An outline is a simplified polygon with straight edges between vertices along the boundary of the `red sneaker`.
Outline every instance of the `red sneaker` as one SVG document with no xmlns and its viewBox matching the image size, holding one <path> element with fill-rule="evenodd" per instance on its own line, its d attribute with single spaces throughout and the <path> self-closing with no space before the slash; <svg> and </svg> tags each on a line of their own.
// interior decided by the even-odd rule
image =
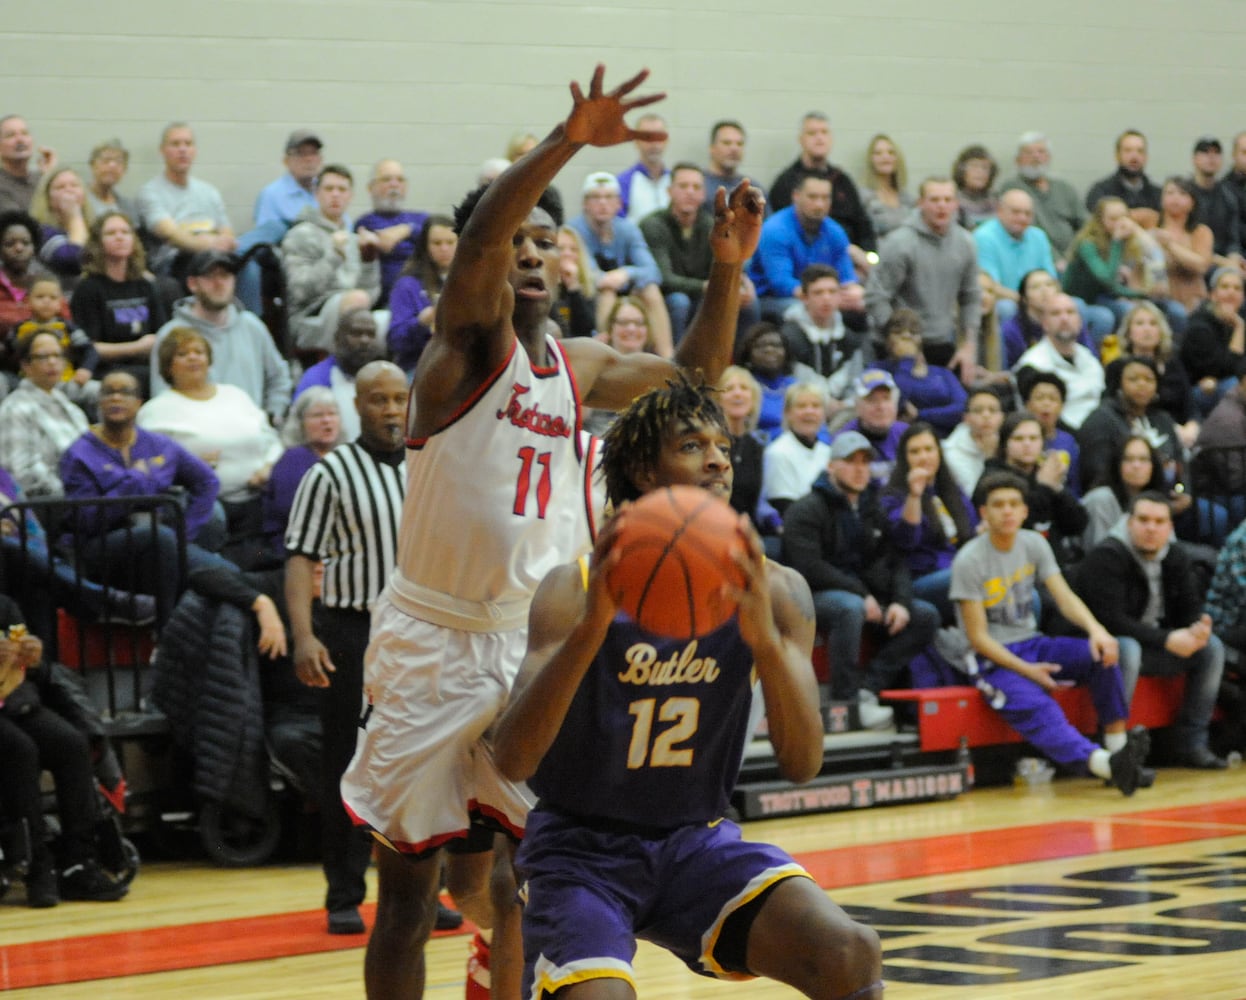
<svg viewBox="0 0 1246 1000">
<path fill-rule="evenodd" d="M 489 1000 L 491 980 L 489 966 L 490 946 L 477 931 L 470 940 L 465 989 L 465 1000 Z"/>
</svg>

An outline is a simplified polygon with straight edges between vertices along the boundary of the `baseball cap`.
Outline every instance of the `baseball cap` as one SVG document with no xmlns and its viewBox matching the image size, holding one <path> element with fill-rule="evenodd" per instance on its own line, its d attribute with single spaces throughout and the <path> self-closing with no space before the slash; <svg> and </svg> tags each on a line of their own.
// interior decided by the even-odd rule
<svg viewBox="0 0 1246 1000">
<path fill-rule="evenodd" d="M 617 179 L 613 174 L 603 171 L 597 171 L 588 175 L 583 186 L 583 193 L 587 194 L 605 190 L 616 195 L 621 194 L 621 189 Z"/>
<path fill-rule="evenodd" d="M 190 259 L 187 269 L 187 276 L 201 276 L 207 273 L 215 267 L 221 267 L 236 275 L 240 268 L 240 263 L 237 257 L 233 254 L 217 250 L 204 250 L 194 254 Z"/>
<path fill-rule="evenodd" d="M 1222 146 L 1219 140 L 1212 136 L 1202 136 L 1195 143 L 1193 152 L 1198 153 L 1213 150 L 1217 152 L 1222 152 Z"/>
<path fill-rule="evenodd" d="M 315 132 L 305 129 L 292 131 L 285 142 L 285 153 L 295 152 L 302 144 L 314 144 L 319 150 L 325 145 Z"/>
<path fill-rule="evenodd" d="M 889 372 L 881 369 L 868 369 L 859 376 L 854 383 L 854 393 L 857 399 L 864 398 L 876 389 L 885 388 L 893 392 L 897 391 L 897 385 Z"/>
<path fill-rule="evenodd" d="M 837 435 L 832 443 L 830 456 L 831 460 L 844 460 L 861 451 L 873 452 L 873 448 L 869 441 L 860 432 L 849 430 Z"/>
</svg>

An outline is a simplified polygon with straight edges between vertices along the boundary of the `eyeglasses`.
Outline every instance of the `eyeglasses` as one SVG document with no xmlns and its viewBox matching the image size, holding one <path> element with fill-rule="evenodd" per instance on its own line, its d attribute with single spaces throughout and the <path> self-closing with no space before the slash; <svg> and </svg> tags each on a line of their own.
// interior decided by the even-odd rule
<svg viewBox="0 0 1246 1000">
<path fill-rule="evenodd" d="M 139 393 L 137 389 L 129 387 L 103 387 L 100 392 L 100 398 L 105 398 L 117 396 L 122 397 L 138 397 Z"/>
</svg>

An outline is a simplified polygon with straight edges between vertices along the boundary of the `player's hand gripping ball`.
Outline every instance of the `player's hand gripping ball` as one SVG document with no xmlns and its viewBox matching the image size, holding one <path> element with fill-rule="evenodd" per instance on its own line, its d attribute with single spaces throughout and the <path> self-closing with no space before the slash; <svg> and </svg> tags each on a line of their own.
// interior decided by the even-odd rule
<svg viewBox="0 0 1246 1000">
<path fill-rule="evenodd" d="M 642 497 L 627 508 L 613 548 L 620 556 L 606 577 L 610 593 L 624 611 L 644 629 L 664 637 L 687 640 L 710 633 L 726 622 L 736 610 L 736 603 L 721 593 L 725 581 L 743 587 L 744 576 L 733 557 L 747 548 L 739 526 L 739 515 L 723 500 L 700 488 L 680 485 L 658 489 Z"/>
</svg>

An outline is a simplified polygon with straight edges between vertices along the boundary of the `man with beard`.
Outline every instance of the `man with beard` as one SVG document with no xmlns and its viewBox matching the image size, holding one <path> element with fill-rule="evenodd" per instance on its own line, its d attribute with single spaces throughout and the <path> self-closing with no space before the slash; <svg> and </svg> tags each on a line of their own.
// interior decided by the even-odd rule
<svg viewBox="0 0 1246 1000">
<path fill-rule="evenodd" d="M 19 114 L 0 117 L 0 211 L 27 211 L 43 173 L 54 169 L 57 161 L 55 152 L 49 148 L 36 146 L 25 120 Z M 31 163 L 37 152 L 37 164 Z"/>
<path fill-rule="evenodd" d="M 1130 210 L 1130 218 L 1145 228 L 1154 228 L 1158 223 L 1161 204 L 1161 189 L 1144 174 L 1147 161 L 1147 139 L 1137 130 L 1127 130 L 1118 137 L 1116 145 L 1116 157 L 1118 165 L 1116 172 L 1095 183 L 1088 192 L 1085 203 L 1087 209 L 1092 213 L 1101 198 L 1112 196 L 1122 199 Z"/>
<path fill-rule="evenodd" d="M 373 211 L 359 218 L 355 227 L 357 232 L 368 231 L 375 235 L 380 255 L 381 281 L 381 292 L 376 308 L 385 308 L 393 285 L 405 264 L 414 252 L 416 242 L 429 213 L 407 210 L 404 205 L 408 192 L 408 184 L 401 163 L 393 159 L 382 159 L 375 165 L 368 188 L 373 204 Z"/>
<path fill-rule="evenodd" d="M 1073 237 L 1086 221 L 1086 214 L 1077 191 L 1069 182 L 1048 175 L 1051 158 L 1050 144 L 1045 134 L 1037 131 L 1027 131 L 1019 138 L 1015 161 L 1018 175 L 1007 179 L 1000 186 L 1000 194 L 1013 189 L 1023 190 L 1032 197 L 1034 216 L 1033 224 L 1046 233 L 1055 251 L 1062 256 L 1066 254 Z"/>
<path fill-rule="evenodd" d="M 348 441 L 357 437 L 361 428 L 355 401 L 357 397 L 357 375 L 366 364 L 384 358 L 384 347 L 378 336 L 378 328 L 372 313 L 363 307 L 341 314 L 334 337 L 334 353 L 305 371 L 296 389 L 295 398 L 309 387 L 316 385 L 328 387 L 334 394 L 341 414 L 343 435 Z"/>
<path fill-rule="evenodd" d="M 239 260 L 235 255 L 219 251 L 201 251 L 191 258 L 187 271 L 187 282 L 191 295 L 175 305 L 173 318 L 159 329 L 151 353 L 150 367 L 151 393 L 153 397 L 168 388 L 159 372 L 158 350 L 169 330 L 189 325 L 201 333 L 211 348 L 212 360 L 211 377 L 215 382 L 239 387 L 276 422 L 283 417 L 290 403 L 292 385 L 288 366 L 278 351 L 267 329 L 256 315 L 242 308 L 235 299 Z"/>
<path fill-rule="evenodd" d="M 1022 355 L 1013 368 L 1020 382 L 1026 368 L 1058 375 L 1068 388 L 1062 418 L 1072 429 L 1077 430 L 1093 410 L 1098 407 L 1105 387 L 1105 374 L 1102 366 L 1092 351 L 1079 343 L 1081 319 L 1074 301 L 1069 295 L 1057 294 L 1051 298 L 1043 311 L 1042 322 L 1044 337 Z"/>
<path fill-rule="evenodd" d="M 338 783 L 354 751 L 371 608 L 392 571 L 402 501 L 405 494 L 404 437 L 407 385 L 403 372 L 390 362 L 376 360 L 359 370 L 355 403 L 360 432 L 357 440 L 334 449 L 306 473 L 295 497 L 285 539 L 287 553 L 285 592 L 291 624 L 296 675 L 305 684 L 320 691 L 321 754 L 319 794 L 322 862 L 328 887 L 325 904 L 330 934 L 364 933 L 365 927 L 358 910 L 366 895 L 364 876 L 370 860 L 372 839 L 366 830 L 354 827 L 342 805 Z M 313 601 L 315 570 L 323 562 L 324 578 L 320 600 Z"/>
</svg>

